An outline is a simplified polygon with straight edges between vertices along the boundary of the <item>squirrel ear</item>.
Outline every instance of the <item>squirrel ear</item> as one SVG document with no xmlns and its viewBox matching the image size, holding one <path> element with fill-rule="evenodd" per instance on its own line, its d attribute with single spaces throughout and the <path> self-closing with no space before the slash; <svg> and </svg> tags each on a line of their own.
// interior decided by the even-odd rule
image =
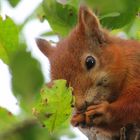
<svg viewBox="0 0 140 140">
<path fill-rule="evenodd" d="M 85 6 L 81 5 L 83 6 L 80 6 L 79 13 L 79 20 L 78 18 L 79 22 L 79 25 L 82 31 L 84 31 L 85 34 L 89 36 L 93 36 L 95 38 L 97 37 L 99 40 L 100 41 L 104 40 L 103 37 L 99 21 L 97 17 L 95 15 L 90 9 Z"/>
<path fill-rule="evenodd" d="M 49 57 L 49 56 L 54 50 L 54 49 L 49 42 L 44 39 L 38 38 L 36 39 L 36 43 L 41 52 L 46 56 Z"/>
</svg>

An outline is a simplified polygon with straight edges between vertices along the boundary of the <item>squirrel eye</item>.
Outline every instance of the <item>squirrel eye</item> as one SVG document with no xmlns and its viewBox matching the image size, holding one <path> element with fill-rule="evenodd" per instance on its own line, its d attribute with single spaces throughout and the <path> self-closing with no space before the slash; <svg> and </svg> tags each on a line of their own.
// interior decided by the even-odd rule
<svg viewBox="0 0 140 140">
<path fill-rule="evenodd" d="M 89 70 L 93 67 L 95 66 L 96 61 L 94 57 L 90 56 L 89 55 L 86 59 L 85 63 L 87 70 Z"/>
</svg>

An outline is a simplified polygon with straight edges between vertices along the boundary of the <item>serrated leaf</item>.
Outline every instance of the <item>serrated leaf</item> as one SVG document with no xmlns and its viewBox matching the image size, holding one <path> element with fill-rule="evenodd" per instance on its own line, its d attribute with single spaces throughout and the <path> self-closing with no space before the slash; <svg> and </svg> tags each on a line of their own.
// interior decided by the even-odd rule
<svg viewBox="0 0 140 140">
<path fill-rule="evenodd" d="M 46 126 L 50 132 L 52 132 L 59 129 L 69 118 L 72 112 L 71 106 L 72 98 L 72 88 L 69 87 L 68 89 L 66 86 L 66 81 L 64 80 L 55 80 L 53 86 L 50 88 L 46 86 L 42 89 L 41 94 L 41 99 L 37 106 L 34 108 L 33 113 L 42 123 L 42 124 Z"/>
<path fill-rule="evenodd" d="M 12 113 L 5 109 L 1 107 L 0 108 L 0 132 L 8 129 L 12 128 L 14 123 L 18 122 L 17 121 L 16 117 L 12 115 Z"/>
<path fill-rule="evenodd" d="M 65 4 L 67 5 L 63 5 L 59 3 L 55 0 L 44 0 L 43 2 L 43 6 L 45 14 L 46 14 L 46 18 L 50 24 L 50 25 L 55 33 L 62 35 L 60 36 L 65 36 L 69 33 L 72 28 L 76 23 L 77 19 L 77 9 L 71 5 Z"/>
<path fill-rule="evenodd" d="M 19 50 L 13 57 L 11 60 L 10 67 L 11 72 L 12 76 L 12 85 L 14 93 L 17 97 L 20 97 L 21 103 L 25 106 L 21 106 L 27 109 L 31 110 L 31 108 L 35 99 L 35 98 L 38 94 L 38 93 L 44 82 L 44 79 L 42 73 L 40 69 L 40 65 L 36 59 L 32 57 L 30 52 L 26 52 L 25 50 Z M 30 108 L 29 106 L 30 103 Z"/>
<path fill-rule="evenodd" d="M 1 16 L 0 18 L 0 57 L 4 62 L 8 64 L 9 62 L 9 60 L 11 56 L 18 48 L 18 31 L 17 27 L 13 21 L 8 17 L 7 16 L 6 20 L 2 20 Z"/>
</svg>

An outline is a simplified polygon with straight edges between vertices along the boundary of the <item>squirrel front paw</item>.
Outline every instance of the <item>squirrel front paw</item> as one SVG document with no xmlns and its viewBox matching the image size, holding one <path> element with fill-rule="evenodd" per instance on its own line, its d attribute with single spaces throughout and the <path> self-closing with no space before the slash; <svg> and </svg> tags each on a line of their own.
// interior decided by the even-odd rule
<svg viewBox="0 0 140 140">
<path fill-rule="evenodd" d="M 106 124 L 110 123 L 111 119 L 110 106 L 110 104 L 109 103 L 105 101 L 106 102 L 103 102 L 97 105 L 92 105 L 88 107 L 85 113 L 86 117 L 86 124 L 90 126 L 93 125 L 91 126 L 96 126 L 104 124 Z"/>
<path fill-rule="evenodd" d="M 85 112 L 81 113 L 78 113 L 74 115 L 73 116 L 71 120 L 71 124 L 76 127 L 76 126 L 87 127 L 98 126 L 104 124 L 109 124 L 111 122 L 112 118 L 111 116 L 112 116 L 110 111 L 111 105 L 106 101 L 102 102 L 101 103 L 96 105 L 92 105 L 87 108 Z"/>
</svg>

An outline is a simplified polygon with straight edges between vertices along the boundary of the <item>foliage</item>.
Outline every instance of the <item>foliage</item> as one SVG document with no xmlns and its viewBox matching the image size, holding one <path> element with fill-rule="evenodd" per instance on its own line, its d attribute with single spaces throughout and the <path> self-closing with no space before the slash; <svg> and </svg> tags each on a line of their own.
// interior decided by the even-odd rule
<svg viewBox="0 0 140 140">
<path fill-rule="evenodd" d="M 138 13 L 140 6 L 140 0 L 133 0 L 135 1 L 129 0 L 113 0 L 115 1 L 109 0 L 105 0 L 107 1 L 101 0 L 68 0 L 64 2 L 62 1 L 64 0 L 55 1 L 57 0 L 44 0 L 43 5 L 44 9 L 44 13 L 46 18 L 49 22 L 53 30 L 57 35 L 58 33 L 63 36 L 68 34 L 71 28 L 77 23 L 76 22 L 75 17 L 77 17 L 77 13 L 79 5 L 85 3 L 90 6 L 92 10 L 93 9 L 98 16 L 101 22 L 103 27 L 110 29 L 115 29 L 122 28 L 135 20 L 136 16 Z M 72 7 L 71 12 L 68 12 L 67 6 L 68 7 Z M 66 22 L 65 15 L 68 19 L 69 16 L 72 16 Z M 50 9 L 53 10 L 52 14 L 49 13 Z M 70 28 L 67 28 L 67 23 L 69 26 Z M 56 5 L 61 5 L 61 7 L 59 6 Z"/>
<path fill-rule="evenodd" d="M 101 20 L 102 25 L 108 28 L 114 29 L 123 27 L 124 26 L 129 23 L 133 20 L 135 19 L 137 13 L 140 6 L 140 0 L 133 0 L 135 1 L 129 0 L 117 0 L 111 1 L 113 0 L 107 0 L 103 2 L 102 0 L 88 0 L 88 2 L 93 8 L 98 13 Z"/>
<path fill-rule="evenodd" d="M 65 122 L 71 113 L 70 102 L 71 101 L 70 90 L 65 87 L 65 81 L 57 81 L 55 85 L 51 89 L 44 87 L 40 97 L 39 91 L 44 83 L 44 79 L 42 74 L 38 60 L 32 57 L 31 53 L 27 51 L 27 46 L 25 41 L 23 41 L 25 37 L 22 33 L 22 31 L 25 27 L 31 20 L 39 18 L 42 22 L 47 19 L 53 31 L 49 32 L 44 32 L 42 36 L 46 36 L 57 35 L 61 38 L 66 36 L 75 25 L 77 21 L 78 8 L 80 4 L 87 4 L 98 16 L 101 22 L 102 26 L 111 30 L 112 30 L 112 34 L 116 34 L 120 32 L 124 32 L 127 37 L 140 40 L 140 0 L 105 0 L 107 1 L 101 0 L 42 0 L 42 2 L 28 18 L 20 25 L 16 25 L 12 19 L 7 16 L 4 21 L 0 16 L 0 58 L 3 62 L 7 64 L 11 73 L 12 77 L 12 88 L 13 92 L 17 99 L 21 110 L 18 115 L 13 115 L 5 109 L 0 108 L 0 140 L 21 140 L 25 139 L 36 140 L 43 139 L 53 140 L 60 139 L 60 136 L 64 134 L 72 136 L 69 129 L 69 124 L 67 120 L 61 127 L 60 123 Z M 37 116 L 41 122 L 47 126 L 46 128 L 42 128 L 39 122 L 32 114 L 32 108 L 35 107 L 35 111 Z M 20 0 L 6 0 L 14 9 L 19 3 L 20 5 Z M 55 131 L 53 135 L 49 134 L 49 130 L 53 130 L 52 125 L 47 123 L 51 123 L 55 122 L 55 128 L 60 131 Z M 45 113 L 51 113 L 50 120 L 43 117 Z M 44 100 L 47 98 L 47 106 Z M 59 114 L 54 113 L 55 111 L 58 112 L 59 107 Z M 56 116 L 56 121 L 51 121 L 55 118 Z M 54 88 L 58 85 L 58 89 Z M 0 0 L 0 5 L 3 0 Z"/>
</svg>

